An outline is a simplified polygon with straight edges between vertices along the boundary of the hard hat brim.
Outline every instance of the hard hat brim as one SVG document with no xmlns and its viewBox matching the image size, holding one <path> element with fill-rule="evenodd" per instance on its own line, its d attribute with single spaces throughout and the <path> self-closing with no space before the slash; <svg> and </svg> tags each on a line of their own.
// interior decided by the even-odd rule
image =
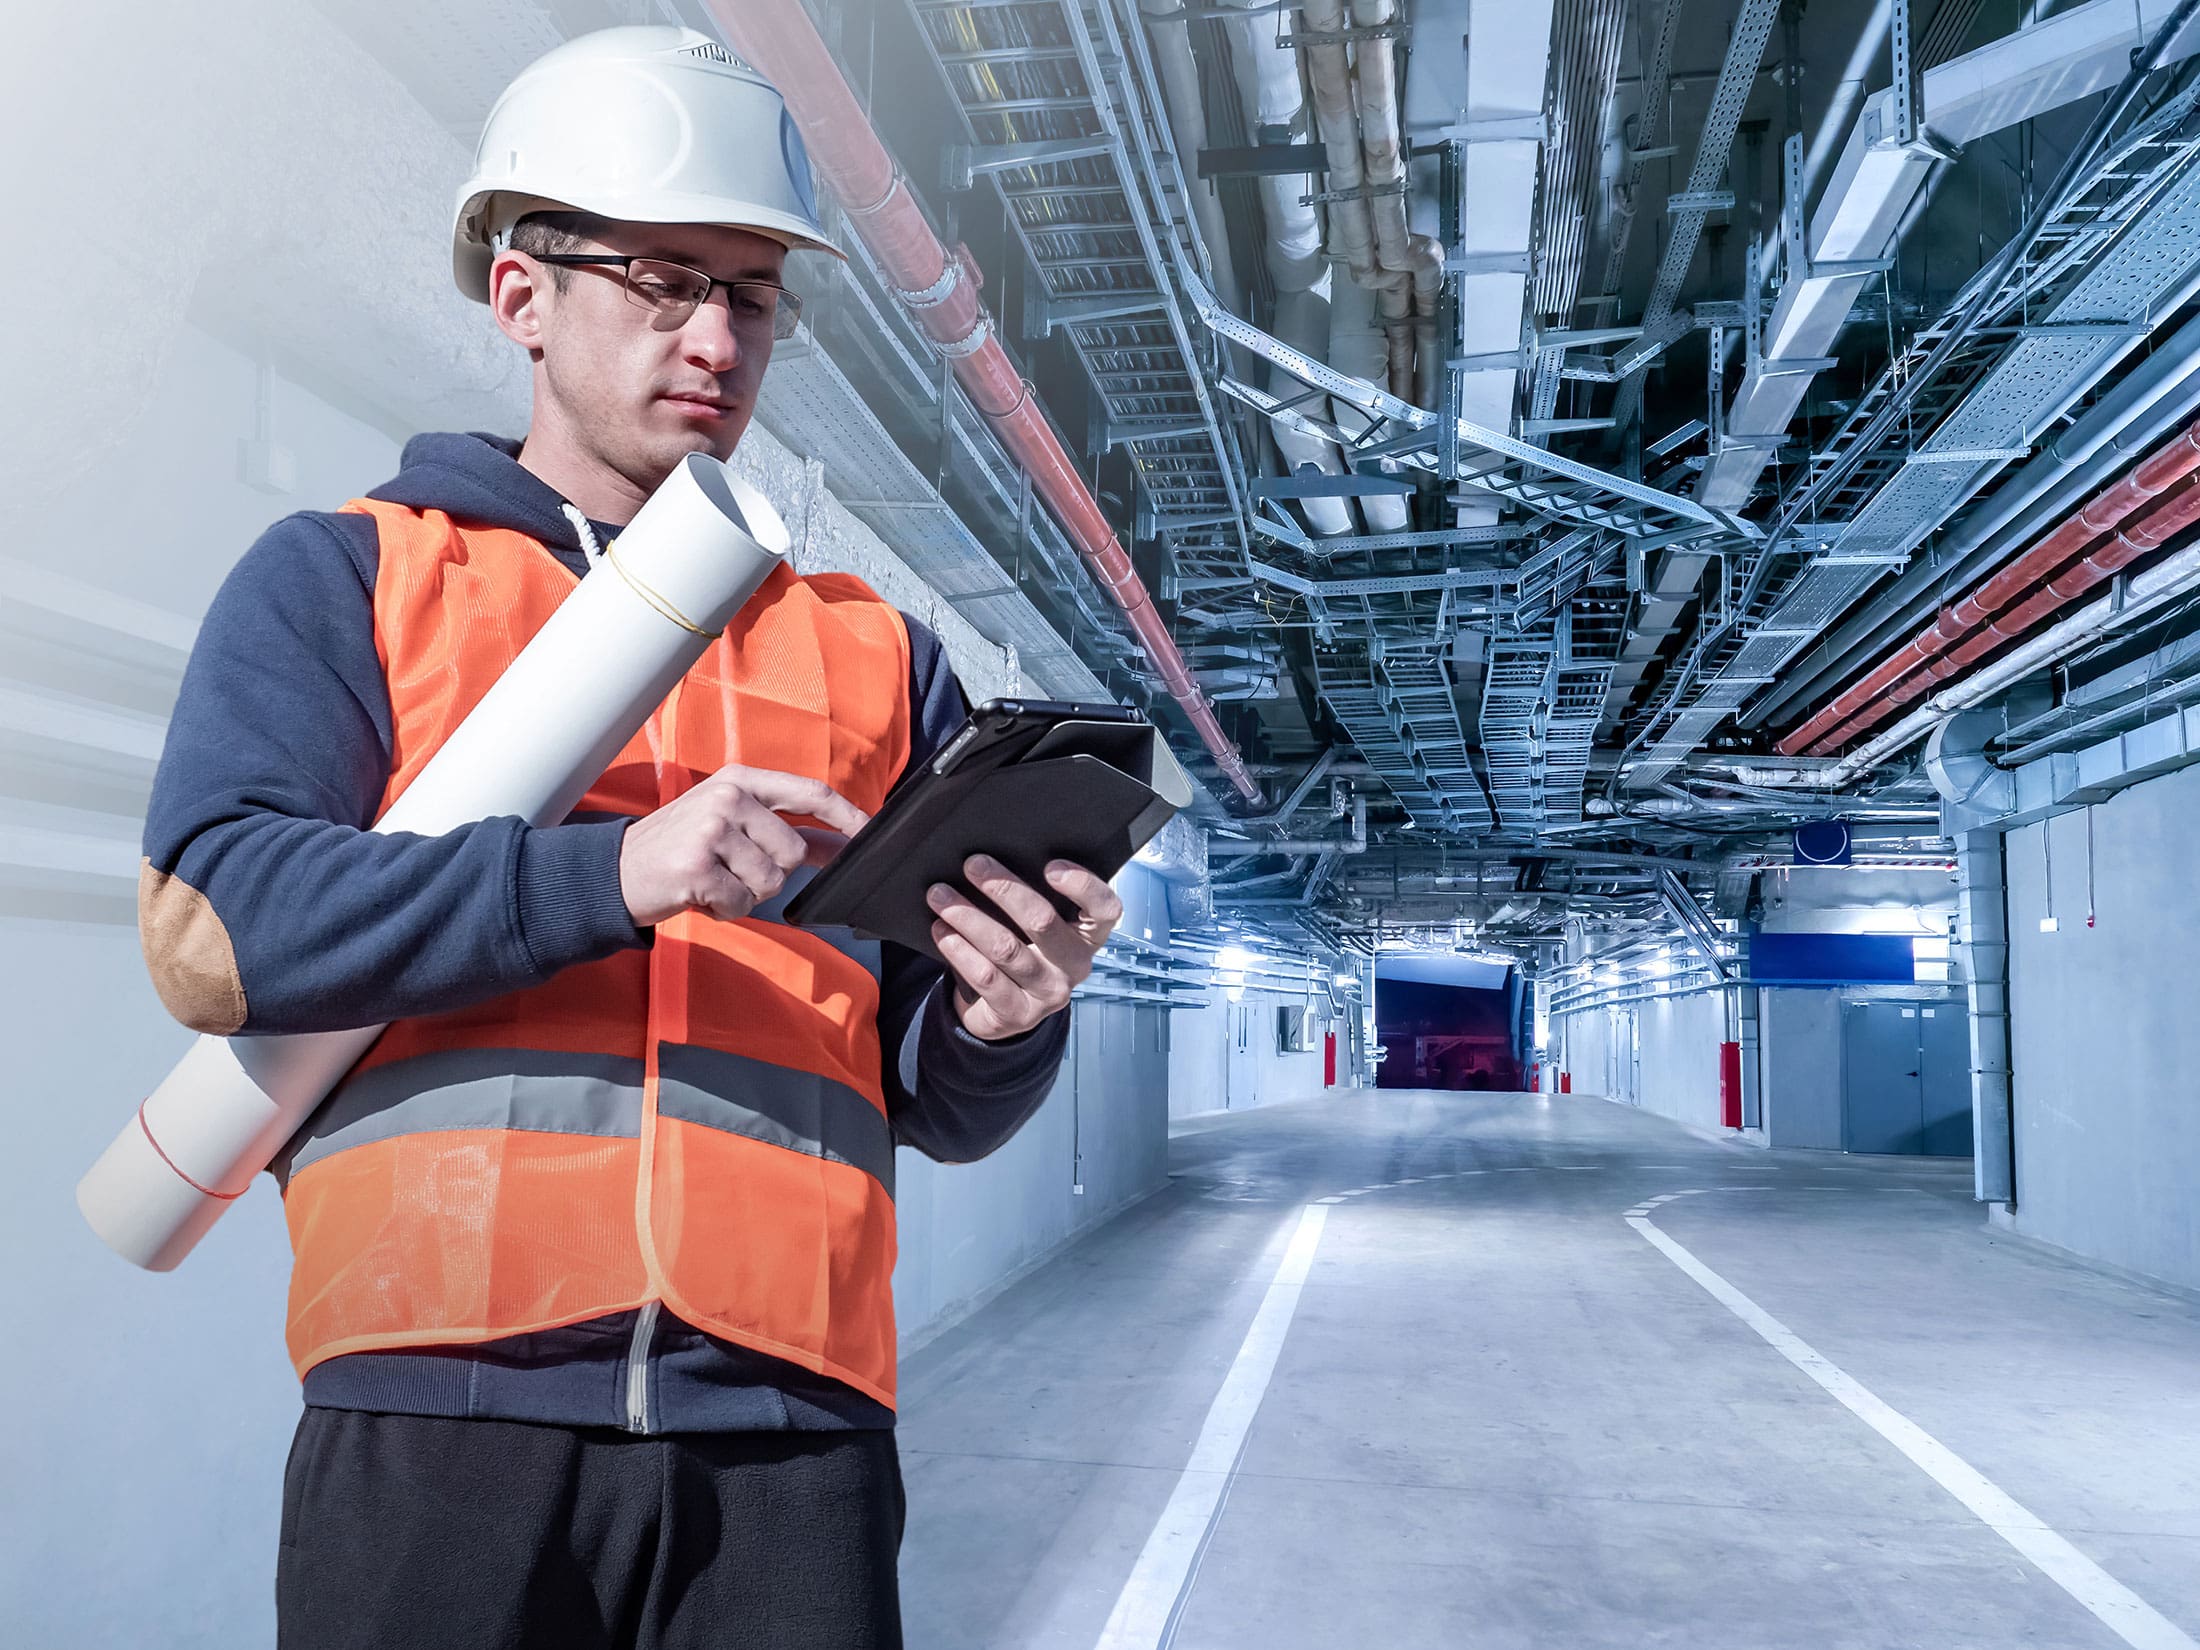
<svg viewBox="0 0 2200 1650">
<path fill-rule="evenodd" d="M 802 217 L 758 207 L 736 218 L 726 214 L 722 199 L 666 195 L 649 201 L 622 200 L 614 211 L 608 205 L 525 196 L 511 203 L 520 209 L 495 214 L 506 222 L 540 211 L 581 211 L 618 223 L 700 225 L 740 229 L 780 243 L 791 252 L 816 251 L 845 262 L 848 255 L 831 242 L 817 235 Z M 468 232 L 467 225 L 481 222 L 504 191 L 482 191 L 463 199 L 456 215 L 452 256 L 454 279 L 463 294 L 477 302 L 489 301 L 489 273 L 496 253 L 486 240 Z"/>
</svg>

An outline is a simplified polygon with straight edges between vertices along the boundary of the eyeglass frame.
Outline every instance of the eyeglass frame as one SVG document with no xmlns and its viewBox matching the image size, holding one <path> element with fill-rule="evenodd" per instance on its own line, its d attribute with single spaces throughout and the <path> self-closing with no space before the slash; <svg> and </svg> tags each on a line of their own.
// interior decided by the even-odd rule
<svg viewBox="0 0 2200 1650">
<path fill-rule="evenodd" d="M 803 305 L 801 296 L 782 285 L 753 277 L 721 279 L 676 260 L 650 255 L 529 252 L 525 254 L 542 263 L 564 267 L 615 267 L 623 270 L 622 289 L 629 302 L 660 316 L 671 316 L 676 312 L 637 292 L 633 283 L 633 264 L 648 263 L 680 270 L 707 283 L 703 291 L 668 324 L 652 330 L 671 331 L 682 325 L 721 287 L 727 289 L 730 303 L 735 288 L 760 288 L 775 294 L 771 334 L 775 342 L 791 338 L 799 326 Z"/>
</svg>

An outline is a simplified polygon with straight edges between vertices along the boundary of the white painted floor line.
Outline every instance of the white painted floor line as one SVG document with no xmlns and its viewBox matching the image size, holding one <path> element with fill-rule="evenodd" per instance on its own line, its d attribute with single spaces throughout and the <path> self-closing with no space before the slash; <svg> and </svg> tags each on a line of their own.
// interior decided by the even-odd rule
<svg viewBox="0 0 2200 1650">
<path fill-rule="evenodd" d="M 2200 1645 L 1940 1442 L 1837 1367 L 1648 1220 L 1630 1210 L 1626 1222 L 1685 1273 L 1802 1372 L 1894 1446 L 2135 1650 L 2200 1650 Z"/>
<path fill-rule="evenodd" d="M 1120 1593 L 1095 1650 L 1157 1650 L 1173 1637 L 1177 1613 L 1271 1378 L 1327 1219 L 1326 1207 L 1306 1208 L 1249 1330 L 1209 1410 L 1187 1464 Z"/>
</svg>

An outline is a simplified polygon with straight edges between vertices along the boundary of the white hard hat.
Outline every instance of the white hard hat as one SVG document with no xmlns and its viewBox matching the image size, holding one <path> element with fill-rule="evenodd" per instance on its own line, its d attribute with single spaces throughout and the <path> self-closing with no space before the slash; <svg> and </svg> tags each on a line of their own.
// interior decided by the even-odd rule
<svg viewBox="0 0 2200 1650">
<path fill-rule="evenodd" d="M 598 30 L 559 45 L 526 68 L 501 95 L 485 121 L 472 176 L 458 193 L 453 234 L 453 274 L 466 296 L 487 302 L 489 269 L 500 237 L 529 212 L 568 209 L 635 223 L 726 225 L 751 231 L 793 248 L 842 254 L 825 238 L 817 217 L 806 152 L 779 93 L 747 63 L 699 31 L 674 26 L 640 25 Z"/>
</svg>

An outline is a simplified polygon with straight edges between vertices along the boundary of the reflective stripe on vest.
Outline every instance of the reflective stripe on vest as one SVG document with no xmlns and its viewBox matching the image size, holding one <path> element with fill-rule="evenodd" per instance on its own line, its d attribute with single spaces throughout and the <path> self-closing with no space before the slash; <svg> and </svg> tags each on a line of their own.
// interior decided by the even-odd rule
<svg viewBox="0 0 2200 1650">
<path fill-rule="evenodd" d="M 427 1054 L 367 1070 L 321 1106 L 272 1167 L 285 1188 L 296 1172 L 341 1151 L 409 1135 L 453 1130 L 498 1129 L 634 1140 L 640 1136 L 645 1094 L 645 1063 L 631 1058 L 528 1049 L 463 1048 Z M 888 1120 L 864 1096 L 827 1079 L 710 1048 L 665 1044 L 660 1051 L 658 1110 L 662 1114 L 863 1170 L 892 1194 L 893 1143 Z"/>
<path fill-rule="evenodd" d="M 894 1402 L 892 1140 L 884 1103 L 877 1029 L 880 947 L 847 931 L 797 930 L 779 918 L 806 870 L 747 918 L 724 924 L 690 911 L 659 925 L 652 945 L 567 969 L 539 987 L 392 1026 L 291 1142 L 278 1165 L 295 1252 L 289 1338 L 298 1369 L 356 1350 L 477 1343 L 630 1309 L 652 1300 L 705 1331 L 838 1378 L 886 1404 Z M 874 812 L 908 757 L 908 637 L 897 612 L 852 576 L 778 571 L 575 809 L 575 817 L 648 814 L 728 762 L 812 775 Z M 375 634 L 391 697 L 395 759 L 383 806 L 395 799 L 577 581 L 544 547 L 522 535 L 368 501 L 381 535 Z"/>
</svg>

